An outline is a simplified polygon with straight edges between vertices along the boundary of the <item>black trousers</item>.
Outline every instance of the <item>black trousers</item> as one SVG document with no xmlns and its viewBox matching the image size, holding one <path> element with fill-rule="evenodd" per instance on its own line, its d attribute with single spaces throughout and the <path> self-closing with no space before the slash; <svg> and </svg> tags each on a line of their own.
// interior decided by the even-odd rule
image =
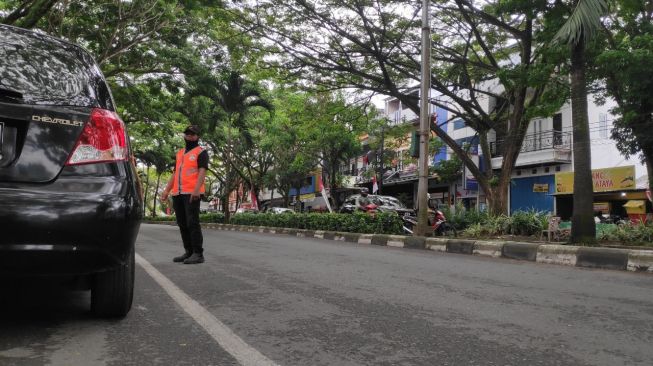
<svg viewBox="0 0 653 366">
<path fill-rule="evenodd" d="M 173 206 L 176 216 L 176 220 L 180 230 L 184 248 L 187 253 L 194 253 L 203 254 L 203 237 L 199 220 L 200 199 L 190 202 L 190 195 L 186 194 L 181 194 L 179 195 L 173 196 Z"/>
</svg>

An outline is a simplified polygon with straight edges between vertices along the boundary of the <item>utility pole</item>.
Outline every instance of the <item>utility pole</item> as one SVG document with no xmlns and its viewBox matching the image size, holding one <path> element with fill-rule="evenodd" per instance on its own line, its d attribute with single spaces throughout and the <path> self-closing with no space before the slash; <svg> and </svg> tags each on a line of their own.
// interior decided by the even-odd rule
<svg viewBox="0 0 653 366">
<path fill-rule="evenodd" d="M 378 164 L 379 170 L 377 184 L 378 186 L 378 190 L 376 194 L 382 194 L 383 181 L 384 167 L 384 159 L 385 151 L 384 147 L 385 139 L 385 123 L 384 121 L 384 125 L 381 126 L 381 130 L 380 151 L 380 159 Z"/>
<path fill-rule="evenodd" d="M 422 0 L 422 54 L 421 77 L 420 121 L 420 139 L 419 162 L 418 189 L 418 195 L 417 199 L 418 207 L 418 223 L 414 234 L 420 236 L 425 236 L 428 224 L 428 170 L 429 166 L 428 161 L 428 142 L 430 134 L 430 117 L 429 108 L 430 102 L 429 98 L 430 94 L 430 61 L 431 49 L 429 11 L 429 6 L 430 0 Z"/>
</svg>

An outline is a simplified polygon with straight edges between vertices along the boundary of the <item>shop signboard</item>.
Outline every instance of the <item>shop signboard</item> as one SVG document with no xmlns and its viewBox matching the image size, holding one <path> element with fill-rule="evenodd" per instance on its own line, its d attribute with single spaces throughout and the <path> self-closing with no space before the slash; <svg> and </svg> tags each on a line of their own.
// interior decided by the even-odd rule
<svg viewBox="0 0 653 366">
<path fill-rule="evenodd" d="M 603 192 L 627 190 L 631 190 L 636 189 L 635 178 L 635 166 L 620 167 L 600 169 L 596 169 L 592 170 L 593 188 L 593 192 Z M 555 175 L 556 194 L 569 194 L 573 193 L 574 177 L 574 172 L 562 172 Z"/>
<path fill-rule="evenodd" d="M 317 196 L 313 193 L 309 193 L 311 194 L 304 194 L 299 196 L 299 200 L 304 202 L 313 200 Z"/>
<path fill-rule="evenodd" d="M 535 183 L 533 185 L 533 192 L 536 193 L 548 193 L 549 191 L 549 184 L 547 183 L 543 184 Z"/>
<path fill-rule="evenodd" d="M 593 204 L 593 208 L 594 212 L 610 213 L 610 203 L 608 202 L 594 202 Z"/>
</svg>

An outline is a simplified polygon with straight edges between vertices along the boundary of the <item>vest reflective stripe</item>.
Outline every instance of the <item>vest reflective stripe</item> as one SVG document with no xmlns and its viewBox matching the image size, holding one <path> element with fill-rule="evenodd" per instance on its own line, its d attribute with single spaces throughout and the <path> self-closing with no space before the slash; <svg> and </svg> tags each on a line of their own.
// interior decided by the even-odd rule
<svg viewBox="0 0 653 366">
<path fill-rule="evenodd" d="M 171 195 L 187 194 L 191 194 L 194 190 L 199 176 L 198 161 L 199 156 L 202 151 L 202 147 L 198 146 L 185 153 L 184 154 L 185 149 L 180 149 L 176 156 L 176 163 L 173 184 Z M 200 187 L 200 193 L 205 193 L 205 188 L 203 184 Z"/>
</svg>

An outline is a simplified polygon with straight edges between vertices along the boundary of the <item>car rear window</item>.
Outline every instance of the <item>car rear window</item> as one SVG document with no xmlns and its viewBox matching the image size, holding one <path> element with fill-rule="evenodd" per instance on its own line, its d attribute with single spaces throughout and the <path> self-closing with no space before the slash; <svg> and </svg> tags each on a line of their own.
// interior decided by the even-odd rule
<svg viewBox="0 0 653 366">
<path fill-rule="evenodd" d="M 73 45 L 47 36 L 10 27 L 0 27 L 0 88 L 8 90 L 22 94 L 23 102 L 29 104 L 84 106 L 92 107 L 104 104 L 98 99 L 104 99 L 110 103 L 110 95 L 99 70 L 90 56 L 83 50 Z"/>
</svg>

